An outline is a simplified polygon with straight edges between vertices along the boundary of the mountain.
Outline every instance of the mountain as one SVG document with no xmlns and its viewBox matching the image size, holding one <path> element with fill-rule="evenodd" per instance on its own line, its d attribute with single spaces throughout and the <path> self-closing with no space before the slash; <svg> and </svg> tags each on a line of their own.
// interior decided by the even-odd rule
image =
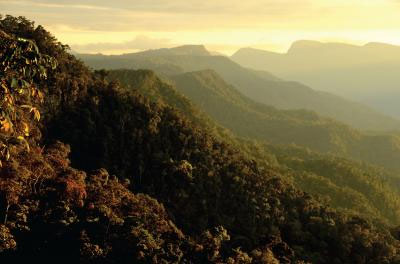
<svg viewBox="0 0 400 264">
<path fill-rule="evenodd" d="M 210 120 L 196 118 L 202 110 L 207 113 L 216 121 L 240 135 L 253 138 L 253 141 L 244 140 L 227 133 L 219 137 L 246 153 L 262 167 L 266 168 L 271 167 L 280 170 L 287 180 L 304 190 L 329 201 L 336 209 L 350 211 L 367 216 L 388 220 L 392 223 L 396 223 L 400 216 L 400 212 L 397 208 L 400 201 L 396 202 L 397 193 L 396 188 L 391 185 L 399 186 L 399 182 L 395 176 L 372 166 L 358 163 L 331 155 L 322 155 L 305 148 L 289 145 L 276 145 L 254 142 L 254 138 L 272 138 L 276 144 L 275 136 L 269 131 L 286 135 L 285 124 L 296 123 L 289 135 L 290 136 L 302 133 L 302 126 L 313 126 L 306 123 L 305 113 L 292 111 L 284 112 L 255 103 L 242 95 L 228 85 L 214 72 L 210 70 L 183 74 L 175 77 L 177 86 L 168 85 L 160 81 L 152 72 L 140 70 L 117 70 L 108 72 L 108 78 L 113 81 L 118 80 L 122 82 L 127 89 L 147 95 L 155 102 L 161 102 L 179 109 L 184 115 L 198 124 L 204 129 L 217 126 Z M 176 90 L 182 91 L 194 103 L 187 107 L 188 100 Z M 319 117 L 314 114 L 313 117 L 316 121 Z M 268 129 L 261 130 L 263 124 Z M 301 140 L 301 135 L 294 139 Z M 318 139 L 318 134 L 313 136 Z M 312 125 L 317 126 L 317 122 Z"/>
<path fill-rule="evenodd" d="M 214 122 L 209 116 L 194 105 L 192 101 L 182 94 L 177 89 L 166 82 L 162 81 L 153 71 L 147 70 L 118 70 L 116 71 L 110 71 L 106 72 L 107 79 L 113 81 L 119 81 L 123 83 L 125 88 L 129 90 L 134 90 L 145 96 L 147 98 L 156 103 L 177 109 L 189 119 L 195 123 L 200 124 L 206 130 L 224 140 L 232 139 L 233 137 L 232 133 L 227 129 Z"/>
<path fill-rule="evenodd" d="M 226 57 L 221 56 L 189 55 L 173 55 L 173 49 L 168 53 L 168 49 L 163 49 L 158 51 L 148 51 L 129 54 L 108 56 L 102 55 L 78 55 L 82 60 L 90 66 L 96 69 L 106 68 L 107 69 L 151 69 L 161 76 L 167 77 L 181 73 L 209 69 L 216 71 L 225 81 L 234 86 L 243 94 L 256 101 L 282 109 L 306 109 L 315 111 L 325 116 L 333 118 L 360 129 L 379 131 L 400 129 L 400 121 L 382 114 L 364 105 L 347 100 L 329 93 L 317 91 L 299 83 L 284 81 L 267 72 L 251 70 L 243 67 Z"/>
<path fill-rule="evenodd" d="M 185 114 L 189 113 L 189 118 L 195 122 L 207 120 L 208 126 L 216 127 L 213 131 L 223 131 L 221 138 L 226 138 L 227 132 L 211 122 L 201 112 L 206 113 L 221 126 L 228 128 L 238 136 L 266 141 L 276 144 L 296 144 L 319 152 L 328 153 L 379 165 L 397 171 L 399 167 L 397 161 L 400 157 L 400 139 L 398 135 L 392 134 L 385 134 L 364 133 L 339 122 L 322 117 L 313 112 L 302 110 L 281 110 L 258 103 L 241 94 L 232 86 L 226 83 L 215 71 L 209 70 L 186 73 L 170 77 L 171 81 L 176 87 L 166 84 L 160 85 L 160 80 L 154 77 L 154 73 L 147 73 L 143 71 L 123 70 L 115 70 L 108 73 L 110 80 L 118 80 L 131 89 L 137 90 L 149 97 L 165 103 L 179 109 Z M 135 77 L 142 74 L 147 77 Z M 179 91 L 187 97 L 182 96 Z"/>
<path fill-rule="evenodd" d="M 167 48 L 151 50 L 141 52 L 141 55 L 146 56 L 169 56 L 167 55 L 174 56 L 186 56 L 184 55 L 193 56 L 209 56 L 212 54 L 202 45 L 183 45 L 185 46 L 181 46 L 173 48 Z"/>
<path fill-rule="evenodd" d="M 3 89 L 10 92 L 0 94 L 0 100 L 8 102 L 6 111 L 2 112 L 1 134 L 0 203 L 0 262 L 81 263 L 340 263 L 394 263 L 399 257 L 398 230 L 355 213 L 337 211 L 286 181 L 285 170 L 272 167 L 261 167 L 243 151 L 217 138 L 206 129 L 188 119 L 177 109 L 164 103 L 158 103 L 140 93 L 106 79 L 103 72 L 93 72 L 65 50 L 67 48 L 41 27 L 35 27 L 30 20 L 8 16 L 0 19 L 0 45 L 0 69 Z M 162 92 L 167 86 L 145 73 L 139 71 L 137 84 L 152 84 Z M 318 167 L 311 163 L 309 171 L 318 171 Z M 380 195 L 371 195 L 371 199 L 379 199 Z M 168 93 L 173 99 L 175 92 Z M 10 95 L 17 100 L 9 100 Z"/>
<path fill-rule="evenodd" d="M 222 126 L 228 128 L 239 136 L 267 141 L 276 144 L 296 144 L 320 152 L 333 154 L 367 162 L 385 167 L 392 170 L 398 171 L 400 168 L 397 161 L 400 157 L 400 138 L 396 135 L 365 134 L 342 123 L 319 116 L 313 112 L 302 110 L 281 110 L 258 103 L 241 94 L 235 87 L 225 82 L 215 71 L 206 70 L 198 72 L 191 72 L 169 77 L 176 85 L 177 89 L 185 95 L 201 109 Z M 132 79 L 136 75 L 134 71 L 123 70 L 121 71 L 111 71 L 110 76 L 121 81 L 129 87 L 138 87 Z M 177 104 L 173 106 L 180 108 Z"/>
<path fill-rule="evenodd" d="M 301 82 L 318 90 L 329 92 L 367 104 L 385 113 L 396 117 L 400 117 L 400 110 L 396 99 L 400 94 L 397 88 L 399 80 L 398 69 L 400 65 L 400 46 L 396 46 L 382 43 L 369 43 L 363 46 L 359 46 L 340 43 L 324 43 L 306 40 L 294 42 L 288 52 L 283 54 L 249 48 L 240 49 L 230 58 L 239 64 L 256 69 L 269 71 L 282 78 Z"/>
<path fill-rule="evenodd" d="M 321 152 L 330 152 L 339 153 L 342 151 L 341 146 L 349 144 L 345 140 L 341 143 L 328 140 L 340 130 L 344 134 L 352 135 L 354 131 L 331 120 L 321 118 L 316 114 L 310 111 L 300 110 L 279 110 L 273 107 L 268 106 L 256 102 L 243 95 L 232 86 L 227 83 L 215 72 L 211 70 L 192 72 L 170 77 L 175 82 L 177 89 L 185 95 L 218 122 L 243 137 L 266 140 L 276 144 L 296 144 L 308 147 Z M 356 132 L 354 137 L 358 137 Z"/>
<path fill-rule="evenodd" d="M 192 72 L 170 77 L 176 83 L 176 88 L 186 96 L 221 125 L 228 128 L 239 136 L 267 141 L 276 144 L 296 144 L 323 153 L 330 153 L 379 165 L 396 170 L 400 169 L 396 164 L 400 156 L 400 138 L 395 135 L 368 135 L 336 121 L 322 117 L 312 112 L 303 110 L 281 110 L 258 103 L 241 94 L 232 86 L 228 84 L 214 71 L 208 70 L 197 72 Z"/>
</svg>

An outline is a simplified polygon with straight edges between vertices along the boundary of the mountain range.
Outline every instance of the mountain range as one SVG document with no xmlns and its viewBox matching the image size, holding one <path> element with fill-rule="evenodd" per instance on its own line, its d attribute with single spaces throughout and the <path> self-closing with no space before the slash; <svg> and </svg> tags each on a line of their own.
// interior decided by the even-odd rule
<svg viewBox="0 0 400 264">
<path fill-rule="evenodd" d="M 325 140 L 325 133 L 342 140 L 346 133 L 335 133 L 342 129 L 350 133 L 358 133 L 338 124 L 332 124 L 330 120 L 325 121 L 313 113 L 304 113 L 304 111 L 281 111 L 256 103 L 242 95 L 228 85 L 214 72 L 210 70 L 187 73 L 174 77 L 175 85 L 168 84 L 160 80 L 153 72 L 146 70 L 114 70 L 107 73 L 107 78 L 112 81 L 120 81 L 128 90 L 139 92 L 159 104 L 171 106 L 192 121 L 215 136 L 239 149 L 257 162 L 261 168 L 273 168 L 281 171 L 285 178 L 303 190 L 328 200 L 337 209 L 356 212 L 371 216 L 385 215 L 386 219 L 396 219 L 397 212 L 396 205 L 390 203 L 384 207 L 381 198 L 374 200 L 369 192 L 379 193 L 388 200 L 394 200 L 397 195 L 395 190 L 400 184 L 396 175 L 372 165 L 376 160 L 366 163 L 356 162 L 339 157 L 345 153 L 339 151 L 340 146 L 336 146 Z M 310 150 L 310 148 L 319 149 L 318 144 L 329 147 L 334 154 L 328 155 Z M 291 140 L 301 145 L 307 145 L 307 137 L 314 138 L 317 144 L 304 147 L 287 143 Z M 355 145 L 362 145 L 362 142 L 341 142 L 348 147 Z M 221 126 L 229 129 L 236 134 L 221 130 Z M 331 128 L 338 125 L 338 129 Z M 364 136 L 359 134 L 360 139 Z"/>
<path fill-rule="evenodd" d="M 231 56 L 231 59 L 247 67 L 268 71 L 284 79 L 298 81 L 318 90 L 332 93 L 369 105 L 375 109 L 395 117 L 400 117 L 400 109 L 397 98 L 399 98 L 400 92 L 398 88 L 400 59 L 400 46 L 396 46 L 382 43 L 368 43 L 363 46 L 359 46 L 341 43 L 325 43 L 303 40 L 293 43 L 287 53 L 279 53 L 249 48 L 241 49 Z"/>
<path fill-rule="evenodd" d="M 348 100 L 330 93 L 314 90 L 300 83 L 291 81 L 285 81 L 268 72 L 251 70 L 242 66 L 223 56 L 213 56 L 202 46 L 184 46 L 170 49 L 153 50 L 129 54 L 111 56 L 79 54 L 78 57 L 95 69 L 118 69 L 122 68 L 133 69 L 151 69 L 161 76 L 167 77 L 187 72 L 211 69 L 217 73 L 228 83 L 235 86 L 238 91 L 257 102 L 283 109 L 306 109 L 315 111 L 321 115 L 335 119 L 357 128 L 364 130 L 382 131 L 386 130 L 396 130 L 400 128 L 400 121 L 396 119 L 380 113 L 367 106 Z"/>
<path fill-rule="evenodd" d="M 170 77 L 170 83 L 177 88 L 172 89 L 167 86 L 155 85 L 157 79 L 146 77 L 144 82 L 147 85 L 137 85 L 138 74 L 131 70 L 114 70 L 109 72 L 109 79 L 121 81 L 126 87 L 141 87 L 146 86 L 155 87 L 164 87 L 164 90 L 177 91 L 183 94 L 201 111 L 207 114 L 221 126 L 227 128 L 237 136 L 269 142 L 273 144 L 286 145 L 295 144 L 322 153 L 329 153 L 362 161 L 386 167 L 396 171 L 400 169 L 397 161 L 400 157 L 400 138 L 396 135 L 372 135 L 364 133 L 340 122 L 320 116 L 314 112 L 305 110 L 282 110 L 259 103 L 245 96 L 225 81 L 214 70 L 207 70 L 178 74 Z M 185 112 L 193 107 L 183 107 L 185 100 L 175 99 L 173 105 Z M 155 94 L 160 94 L 159 89 L 146 89 L 144 93 L 151 97 Z M 169 92 L 168 98 L 174 93 Z"/>
</svg>

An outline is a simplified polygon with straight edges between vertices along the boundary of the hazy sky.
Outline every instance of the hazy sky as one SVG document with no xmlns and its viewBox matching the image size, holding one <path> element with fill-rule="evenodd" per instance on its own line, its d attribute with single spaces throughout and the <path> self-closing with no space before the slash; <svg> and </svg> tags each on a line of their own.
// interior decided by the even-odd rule
<svg viewBox="0 0 400 264">
<path fill-rule="evenodd" d="M 309 39 L 325 41 L 337 41 L 360 44 L 372 41 L 400 44 L 400 0 L 200 0 L 49 0 L 0 0 L 0 13 L 26 17 L 46 27 L 61 41 L 68 44 L 76 51 L 87 52 L 120 53 L 152 48 L 169 47 L 184 44 L 205 44 L 207 48 L 229 54 L 239 48 L 248 46 L 284 52 L 294 40 Z"/>
</svg>

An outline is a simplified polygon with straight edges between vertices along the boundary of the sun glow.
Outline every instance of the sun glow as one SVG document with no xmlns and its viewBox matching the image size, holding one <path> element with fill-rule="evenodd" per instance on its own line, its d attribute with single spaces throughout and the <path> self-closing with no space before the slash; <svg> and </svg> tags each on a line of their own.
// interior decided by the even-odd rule
<svg viewBox="0 0 400 264">
<path fill-rule="evenodd" d="M 309 0 L 286 0 L 282 1 L 262 0 L 248 0 L 245 4 L 238 0 L 221 0 L 211 3 L 195 0 L 182 2 L 177 0 L 167 1 L 159 0 L 145 1 L 141 3 L 118 0 L 112 2 L 83 0 L 79 1 L 21 0 L 0 0 L 0 8 L 2 14 L 23 15 L 45 26 L 61 41 L 68 44 L 77 52 L 104 53 L 121 53 L 144 49 L 142 41 L 135 41 L 139 37 L 145 37 L 150 48 L 158 48 L 186 44 L 204 44 L 209 48 L 229 55 L 241 47 L 248 46 L 279 52 L 285 52 L 294 40 L 305 39 L 362 44 L 369 42 L 384 42 L 400 45 L 400 21 L 398 17 L 400 9 L 400 2 L 393 0 L 337 0 L 333 1 Z"/>
</svg>

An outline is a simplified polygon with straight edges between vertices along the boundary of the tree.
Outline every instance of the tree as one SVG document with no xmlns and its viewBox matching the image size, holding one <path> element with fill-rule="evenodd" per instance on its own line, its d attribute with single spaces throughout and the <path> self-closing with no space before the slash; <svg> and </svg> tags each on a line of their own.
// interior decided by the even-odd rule
<svg viewBox="0 0 400 264">
<path fill-rule="evenodd" d="M 40 112 L 37 106 L 44 101 L 44 94 L 38 87 L 47 76 L 47 68 L 55 69 L 57 65 L 56 60 L 49 56 L 41 54 L 35 42 L 22 38 L 10 36 L 4 32 L 0 30 L 0 110 L 0 152 L 1 156 L 0 165 L 2 165 L 2 161 L 9 160 L 12 146 L 18 143 L 26 144 L 26 148 L 29 152 L 29 137 L 38 136 L 38 131 L 35 132 L 31 123 L 40 120 Z"/>
</svg>

